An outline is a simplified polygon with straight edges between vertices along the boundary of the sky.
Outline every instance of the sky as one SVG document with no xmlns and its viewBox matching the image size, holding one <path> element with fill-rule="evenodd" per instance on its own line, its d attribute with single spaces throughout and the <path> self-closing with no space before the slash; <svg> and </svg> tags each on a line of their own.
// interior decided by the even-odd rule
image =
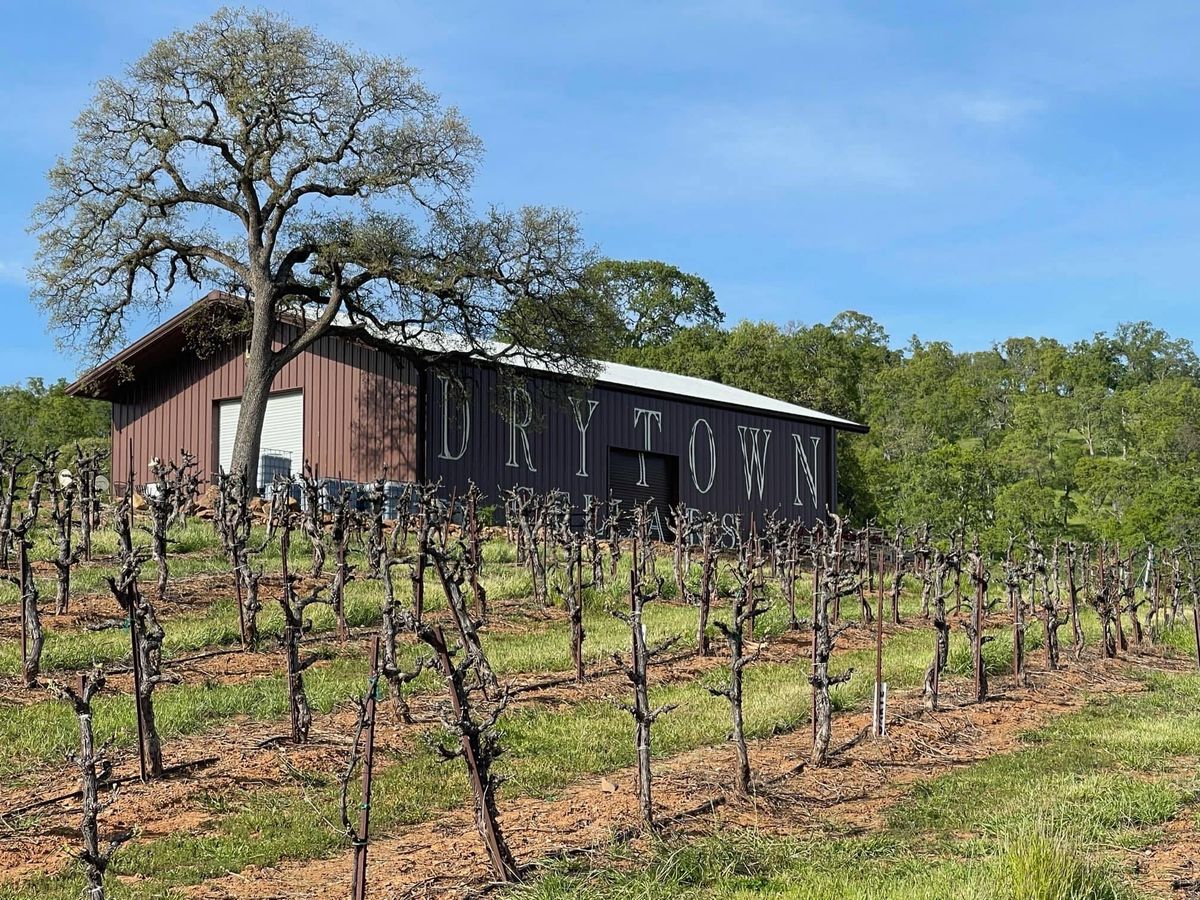
<svg viewBox="0 0 1200 900">
<path fill-rule="evenodd" d="M 1070 342 L 1130 320 L 1148 319 L 1178 336 L 1195 337 L 1200 320 L 1196 291 L 1200 266 L 1200 52 L 1200 4 L 1193 2 L 846 2 L 747 0 L 429 2 L 299 2 L 276 6 L 328 36 L 376 53 L 401 56 L 421 71 L 425 84 L 462 112 L 487 149 L 472 190 L 478 206 L 544 204 L 576 210 L 586 238 L 610 258 L 665 260 L 709 280 L 729 320 L 825 321 L 852 308 L 877 318 L 898 346 L 912 335 L 979 350 L 1012 335 L 1048 335 Z M 118 76 L 157 39 L 206 17 L 220 4 L 179 2 L 67 3 L 45 0 L 6 6 L 0 43 L 0 382 L 74 375 L 87 360 L 60 352 L 30 297 L 24 274 L 36 248 L 27 230 L 32 208 L 46 191 L 45 172 L 73 143 L 72 123 L 101 77 Z"/>
</svg>

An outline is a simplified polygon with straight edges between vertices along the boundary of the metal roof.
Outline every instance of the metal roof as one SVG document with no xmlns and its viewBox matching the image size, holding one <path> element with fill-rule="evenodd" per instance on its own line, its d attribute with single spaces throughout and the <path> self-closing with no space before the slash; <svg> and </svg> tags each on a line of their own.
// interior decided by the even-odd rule
<svg viewBox="0 0 1200 900">
<path fill-rule="evenodd" d="M 806 407 L 706 379 L 624 364 L 597 360 L 586 374 L 599 383 L 643 392 L 825 423 L 844 430 L 866 432 L 868 426 Z M 428 331 L 401 339 L 359 322 L 358 327 L 377 341 L 381 340 L 401 349 L 435 354 L 444 353 L 491 361 L 497 364 L 570 377 L 572 372 L 569 366 L 528 358 L 510 345 L 491 341 L 485 352 L 472 352 L 472 348 L 457 335 Z M 84 375 L 66 389 L 69 394 L 105 398 L 120 376 L 120 366 L 138 358 L 158 362 L 155 345 L 168 344 L 191 316 L 204 306 L 224 300 L 215 292 L 189 306 Z M 346 327 L 354 324 L 343 318 L 337 324 Z M 342 337 L 353 338 L 353 331 Z"/>
<path fill-rule="evenodd" d="M 770 413 L 821 421 L 847 430 L 866 431 L 866 426 L 843 418 L 714 381 L 652 369 L 616 363 L 602 362 L 600 374 L 595 377 L 597 381 L 646 391 L 650 391 Z"/>
<path fill-rule="evenodd" d="M 595 382 L 645 392 L 746 409 L 752 411 L 799 418 L 828 424 L 841 429 L 865 433 L 869 429 L 865 425 L 806 407 L 710 380 L 643 367 L 593 359 L 594 372 L 588 373 Z M 569 376 L 571 372 L 539 360 L 528 358 L 508 344 L 490 341 L 484 353 L 473 353 L 468 345 L 456 335 L 428 331 L 402 341 L 396 340 L 386 332 L 371 328 L 370 332 L 379 338 L 400 347 L 410 347 L 430 353 L 445 353 L 492 360 L 496 364 Z"/>
</svg>

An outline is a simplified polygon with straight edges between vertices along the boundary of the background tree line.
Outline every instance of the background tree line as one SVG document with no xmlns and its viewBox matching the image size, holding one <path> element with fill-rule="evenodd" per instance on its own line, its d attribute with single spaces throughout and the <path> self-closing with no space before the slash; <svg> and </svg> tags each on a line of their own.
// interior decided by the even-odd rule
<svg viewBox="0 0 1200 900">
<path fill-rule="evenodd" d="M 31 453 L 53 448 L 61 449 L 68 457 L 73 458 L 75 445 L 78 441 L 85 450 L 97 445 L 107 446 L 110 438 L 110 411 L 107 403 L 69 396 L 66 392 L 68 383 L 64 378 L 48 384 L 41 378 L 31 377 L 23 384 L 0 386 L 0 443 L 10 443 L 18 450 Z"/>
</svg>

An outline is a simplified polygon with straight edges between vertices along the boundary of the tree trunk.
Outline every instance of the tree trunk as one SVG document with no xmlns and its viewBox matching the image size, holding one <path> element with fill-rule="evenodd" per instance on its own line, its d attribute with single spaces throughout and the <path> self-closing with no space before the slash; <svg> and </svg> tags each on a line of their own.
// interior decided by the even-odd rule
<svg viewBox="0 0 1200 900">
<path fill-rule="evenodd" d="M 930 667 L 926 670 L 924 682 L 924 691 L 926 708 L 933 710 L 938 710 L 940 690 L 940 678 L 947 665 L 949 649 L 949 639 L 950 625 L 945 621 L 944 611 L 940 617 L 935 616 L 933 623 L 935 635 L 934 655 Z"/>
<path fill-rule="evenodd" d="M 581 539 L 576 538 L 572 545 L 573 561 L 573 585 L 569 588 L 573 598 L 568 610 L 572 628 L 572 660 L 575 668 L 576 680 L 579 684 L 585 681 L 585 664 L 583 646 L 585 640 L 583 586 L 583 545 Z"/>
<path fill-rule="evenodd" d="M 242 612 L 241 623 L 243 631 L 244 648 L 253 651 L 257 649 L 259 637 L 257 625 L 257 615 L 261 608 L 261 602 L 259 598 L 259 588 L 262 572 L 254 573 L 247 562 L 238 581 L 239 585 L 244 584 L 244 597 L 240 600 Z"/>
<path fill-rule="evenodd" d="M 972 643 L 972 651 L 976 702 L 984 702 L 988 697 L 988 680 L 985 660 L 982 648 L 991 638 L 985 635 L 988 575 L 985 563 L 977 548 L 972 554 L 973 564 L 971 577 L 975 585 L 975 594 L 967 627 Z"/>
<path fill-rule="evenodd" d="M 403 693 L 403 682 L 400 678 L 397 657 L 397 610 L 390 558 L 385 558 L 381 564 L 381 577 L 384 582 L 384 599 L 381 617 L 381 631 L 383 658 L 383 672 L 388 681 L 393 704 L 398 719 L 406 724 L 411 722 L 411 714 Z"/>
<path fill-rule="evenodd" d="M 1075 559 L 1073 547 L 1068 545 L 1066 569 L 1067 575 L 1070 619 L 1072 627 L 1074 655 L 1077 661 L 1080 657 L 1084 644 L 1084 634 L 1079 616 L 1078 591 L 1075 576 Z"/>
<path fill-rule="evenodd" d="M 107 847 L 102 847 L 99 817 L 104 807 L 99 796 L 100 776 L 99 771 L 100 755 L 97 751 L 94 737 L 92 699 L 105 685 L 103 673 L 98 669 L 91 674 L 80 676 L 78 692 L 69 687 L 51 684 L 51 688 L 59 697 L 71 703 L 78 718 L 80 734 L 80 752 L 75 758 L 80 774 L 81 819 L 80 830 L 83 847 L 76 855 L 82 864 L 86 885 L 83 896 L 89 900 L 104 900 L 104 874 L 117 847 L 131 836 L 131 832 L 114 835 Z"/>
<path fill-rule="evenodd" d="M 103 858 L 100 846 L 98 819 L 100 804 L 98 793 L 98 780 L 92 722 L 92 712 L 89 704 L 86 711 L 79 714 L 81 752 L 79 762 L 81 773 L 83 815 L 81 825 L 81 832 L 84 844 L 84 850 L 80 857 L 83 864 L 87 886 L 87 896 L 92 900 L 101 900 L 105 897 L 103 881 L 107 860 Z"/>
<path fill-rule="evenodd" d="M 753 557 L 743 551 L 738 561 L 736 573 L 744 588 L 734 593 L 731 624 L 716 621 L 716 626 L 724 636 L 730 653 L 730 672 L 728 684 L 723 688 L 709 688 L 710 693 L 724 697 L 729 701 L 731 712 L 731 738 L 736 750 L 734 789 L 738 795 L 748 796 L 752 790 L 751 772 L 744 726 L 744 682 L 743 671 L 756 655 L 746 656 L 745 651 L 745 626 L 761 608 L 762 597 L 755 595 L 752 588 L 754 581 Z"/>
<path fill-rule="evenodd" d="M 70 487 L 56 490 L 53 498 L 52 517 L 58 529 L 57 558 L 53 561 L 57 577 L 55 613 L 64 616 L 69 610 L 71 568 L 75 561 L 75 557 L 72 546 L 72 535 L 74 500 L 74 490 Z"/>
<path fill-rule="evenodd" d="M 711 653 L 708 631 L 708 623 L 714 586 L 715 560 L 712 545 L 712 530 L 706 525 L 702 537 L 701 576 L 698 595 L 699 611 L 697 634 L 698 651 L 701 656 L 707 656 Z"/>
<path fill-rule="evenodd" d="M 740 795 L 748 795 L 751 791 L 751 773 L 744 727 L 743 702 L 743 675 L 741 667 L 741 647 L 737 652 L 738 659 L 734 660 L 731 671 L 730 696 L 732 727 L 732 738 L 737 754 L 737 762 L 735 770 L 735 791 Z"/>
<path fill-rule="evenodd" d="M 335 514 L 335 522 L 333 530 L 333 537 L 336 553 L 336 568 L 331 590 L 331 603 L 335 616 L 338 641 L 346 642 L 350 636 L 345 611 L 345 587 L 353 578 L 353 566 L 348 563 L 348 550 L 350 525 L 345 497 L 343 493 L 340 509 Z"/>
<path fill-rule="evenodd" d="M 637 762 L 637 786 L 640 810 L 646 825 L 653 827 L 652 777 L 651 770 L 651 735 L 652 713 L 649 701 L 647 671 L 647 651 L 644 632 L 639 611 L 632 629 L 632 666 L 634 686 L 634 697 L 635 739 Z M 636 587 L 636 568 L 631 574 Z"/>
<path fill-rule="evenodd" d="M 231 466 L 231 472 L 244 472 L 248 489 L 253 495 L 258 493 L 258 469 L 261 445 L 261 434 L 270 388 L 277 370 L 277 362 L 272 347 L 276 323 L 273 308 L 274 298 L 268 290 L 254 292 L 254 316 L 251 332 L 247 338 L 244 373 L 244 382 L 238 424 L 235 435 Z"/>
<path fill-rule="evenodd" d="M 302 666 L 299 654 L 299 642 L 302 631 L 301 627 L 288 624 L 284 629 L 283 642 L 284 644 L 292 741 L 296 744 L 306 743 L 312 720 L 303 681 Z"/>
</svg>

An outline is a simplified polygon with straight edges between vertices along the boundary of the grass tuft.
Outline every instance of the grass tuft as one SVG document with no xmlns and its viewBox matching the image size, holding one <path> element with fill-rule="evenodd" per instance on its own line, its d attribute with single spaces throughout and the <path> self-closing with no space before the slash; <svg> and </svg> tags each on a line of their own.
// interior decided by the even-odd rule
<svg viewBox="0 0 1200 900">
<path fill-rule="evenodd" d="M 1015 900 L 1117 900 L 1129 896 L 1128 891 L 1105 871 L 1093 865 L 1067 836 L 1060 826 L 1042 825 L 1038 827 L 1024 828 L 1005 835 L 997 866 L 1000 882 L 1007 896 Z"/>
</svg>

